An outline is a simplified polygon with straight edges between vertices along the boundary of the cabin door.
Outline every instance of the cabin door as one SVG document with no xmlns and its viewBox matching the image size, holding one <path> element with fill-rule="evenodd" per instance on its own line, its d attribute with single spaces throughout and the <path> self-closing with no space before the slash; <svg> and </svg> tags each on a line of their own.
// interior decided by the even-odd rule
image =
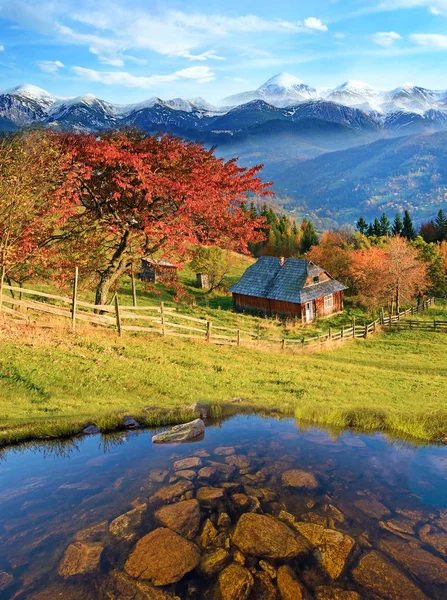
<svg viewBox="0 0 447 600">
<path fill-rule="evenodd" d="M 313 320 L 313 302 L 307 302 L 305 306 L 306 314 L 306 322 L 309 322 Z"/>
</svg>

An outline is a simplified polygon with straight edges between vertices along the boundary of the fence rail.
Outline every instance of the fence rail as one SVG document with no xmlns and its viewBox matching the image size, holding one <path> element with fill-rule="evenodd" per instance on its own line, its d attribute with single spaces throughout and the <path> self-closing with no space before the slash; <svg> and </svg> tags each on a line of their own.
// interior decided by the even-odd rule
<svg viewBox="0 0 447 600">
<path fill-rule="evenodd" d="M 116 328 L 120 337 L 124 332 L 145 333 L 202 340 L 214 344 L 251 347 L 261 344 L 278 346 L 282 349 L 310 349 L 321 348 L 354 339 L 365 338 L 374 333 L 378 327 L 396 327 L 408 329 L 427 329 L 447 332 L 447 321 L 418 321 L 405 318 L 425 310 L 434 303 L 434 298 L 429 299 L 396 315 L 385 316 L 382 310 L 379 318 L 374 321 L 360 325 L 353 319 L 351 323 L 335 331 L 331 327 L 326 334 L 311 337 L 289 338 L 264 337 L 257 333 L 239 329 L 215 325 L 211 321 L 182 314 L 172 307 L 166 308 L 163 302 L 158 306 L 120 305 L 116 293 L 111 304 L 97 305 L 77 299 L 77 274 L 76 272 L 72 298 L 15 286 L 3 285 L 3 292 L 10 291 L 12 296 L 0 295 L 0 310 L 22 321 L 31 321 L 30 317 L 22 309 L 49 314 L 70 319 L 72 331 L 76 331 L 76 321 L 86 322 L 105 327 Z M 47 300 L 55 300 L 58 304 L 50 304 Z M 138 324 L 128 324 L 128 321 L 137 321 Z M 31 296 L 27 301 L 23 296 Z M 140 314 L 147 311 L 151 314 Z M 19 293 L 18 298 L 13 295 Z"/>
</svg>

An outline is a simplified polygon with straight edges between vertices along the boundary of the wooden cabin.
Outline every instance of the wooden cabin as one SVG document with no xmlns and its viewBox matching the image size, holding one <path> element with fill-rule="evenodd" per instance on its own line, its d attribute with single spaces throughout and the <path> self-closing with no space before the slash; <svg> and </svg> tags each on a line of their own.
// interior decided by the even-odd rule
<svg viewBox="0 0 447 600">
<path fill-rule="evenodd" d="M 282 258 L 267 256 L 259 257 L 257 262 L 246 270 L 239 282 L 231 288 L 234 310 L 238 312 L 249 312 L 267 315 L 291 316 L 299 319 L 304 323 L 312 322 L 317 318 L 328 316 L 343 310 L 343 291 L 348 288 L 333 278 L 325 271 L 310 261 L 302 259 Z"/>
<path fill-rule="evenodd" d="M 140 278 L 143 280 L 157 282 L 161 282 L 172 279 L 176 275 L 177 267 L 168 261 L 164 260 L 157 260 L 149 257 L 142 259 Z"/>
</svg>

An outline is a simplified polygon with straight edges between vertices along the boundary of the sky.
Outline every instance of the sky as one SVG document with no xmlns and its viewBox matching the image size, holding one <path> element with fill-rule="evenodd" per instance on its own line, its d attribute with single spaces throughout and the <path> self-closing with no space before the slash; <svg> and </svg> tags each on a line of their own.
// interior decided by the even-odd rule
<svg viewBox="0 0 447 600">
<path fill-rule="evenodd" d="M 109 101 L 120 103 L 138 102 L 156 95 L 165 99 L 178 97 L 189 98 L 202 97 L 214 103 L 231 94 L 255 89 L 278 72 L 288 72 L 316 88 L 334 87 L 350 79 L 360 80 L 382 89 L 390 89 L 409 82 L 434 89 L 447 89 L 447 0 L 276 0 L 270 3 L 259 0 L 145 0 L 0 0 L 0 55 L 1 91 L 26 82 L 36 85 L 58 96 L 69 97 L 90 93 Z"/>
</svg>

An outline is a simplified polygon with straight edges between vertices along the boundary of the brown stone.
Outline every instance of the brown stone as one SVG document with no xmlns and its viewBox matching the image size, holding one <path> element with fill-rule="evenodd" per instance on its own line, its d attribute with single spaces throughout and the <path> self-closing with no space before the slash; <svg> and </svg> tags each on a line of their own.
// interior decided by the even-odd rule
<svg viewBox="0 0 447 600">
<path fill-rule="evenodd" d="M 196 471 L 195 471 L 191 469 L 176 471 L 174 475 L 178 478 L 182 478 L 190 480 L 194 479 L 196 476 Z"/>
<path fill-rule="evenodd" d="M 57 583 L 55 584 L 50 584 L 45 586 L 45 588 L 36 593 L 29 593 L 27 591 L 25 596 L 21 595 L 22 598 L 26 598 L 26 600 L 53 600 L 57 599 L 70 600 L 93 600 L 97 600 L 97 595 L 94 596 L 83 587 L 76 585 L 71 585 L 64 583 Z M 18 596 L 15 594 L 14 598 Z"/>
<path fill-rule="evenodd" d="M 235 453 L 235 448 L 231 446 L 222 446 L 215 449 L 214 452 L 217 455 L 227 456 Z"/>
<path fill-rule="evenodd" d="M 341 574 L 355 543 L 354 539 L 347 535 L 338 531 L 331 529 L 327 529 L 320 525 L 304 522 L 296 522 L 295 527 L 316 549 L 316 556 L 319 561 L 332 579 L 337 579 Z"/>
<path fill-rule="evenodd" d="M 123 572 L 116 570 L 110 573 L 107 578 L 107 582 L 105 592 L 105 598 L 112 600 L 180 600 L 180 598 L 162 590 L 156 588 L 149 583 L 132 579 Z M 80 595 L 77 600 L 81 600 Z"/>
<path fill-rule="evenodd" d="M 192 570 L 199 564 L 200 554 L 196 545 L 185 539 L 170 529 L 164 528 L 158 528 L 138 541 L 132 553 L 125 563 L 125 571 L 134 578 L 151 580 L 154 585 L 161 586 L 178 582 L 184 575 Z"/>
<path fill-rule="evenodd" d="M 447 533 L 442 532 L 427 524 L 422 527 L 419 531 L 419 536 L 422 541 L 432 547 L 443 556 L 447 558 Z"/>
<path fill-rule="evenodd" d="M 211 478 L 215 475 L 216 471 L 216 468 L 207 466 L 209 467 L 204 467 L 199 470 L 198 473 L 198 477 L 200 478 L 207 479 Z"/>
<path fill-rule="evenodd" d="M 61 577 L 66 578 L 70 577 L 74 575 L 92 572 L 98 567 L 103 549 L 102 545 L 98 543 L 91 543 L 75 542 L 68 547 L 59 566 L 58 572 Z"/>
<path fill-rule="evenodd" d="M 282 566 L 278 569 L 277 576 L 277 583 L 280 594 L 281 600 L 311 600 L 311 596 L 304 586 L 296 577 L 290 566 Z"/>
<path fill-rule="evenodd" d="M 400 539 L 381 539 L 379 548 L 419 579 L 428 582 L 432 582 L 447 586 L 447 565 L 443 560 L 421 548 Z"/>
<path fill-rule="evenodd" d="M 223 489 L 219 488 L 209 487 L 202 487 L 197 490 L 196 497 L 199 501 L 205 504 L 211 504 L 220 499 L 224 497 L 225 493 Z"/>
<path fill-rule="evenodd" d="M 264 572 L 257 572 L 253 574 L 254 584 L 252 591 L 250 595 L 250 600 L 276 600 L 277 596 L 277 591 L 269 576 Z"/>
<path fill-rule="evenodd" d="M 251 503 L 250 499 L 246 494 L 240 493 L 236 493 L 231 496 L 232 501 L 238 509 L 247 509 L 249 508 Z"/>
<path fill-rule="evenodd" d="M 191 457 L 176 461 L 173 466 L 175 471 L 181 470 L 192 469 L 192 468 L 201 466 L 202 464 L 201 458 L 197 457 L 193 456 L 195 457 Z"/>
<path fill-rule="evenodd" d="M 74 541 L 84 542 L 86 543 L 93 542 L 97 542 L 101 541 L 108 529 L 108 525 L 107 521 L 102 521 L 102 522 L 87 528 L 78 531 L 74 537 Z"/>
<path fill-rule="evenodd" d="M 224 569 L 220 574 L 218 580 L 218 587 L 221 600 L 247 600 L 253 587 L 254 583 L 253 577 L 247 569 L 237 564 L 233 563 Z"/>
<path fill-rule="evenodd" d="M 211 545 L 214 540 L 217 536 L 218 532 L 212 523 L 210 519 L 206 519 L 200 537 L 200 543 L 202 547 L 206 548 Z"/>
<path fill-rule="evenodd" d="M 149 478 L 152 481 L 159 482 L 157 483 L 162 483 L 166 478 L 169 472 L 166 470 L 155 470 L 150 473 Z"/>
<path fill-rule="evenodd" d="M 13 575 L 9 573 L 4 571 L 0 571 L 0 591 L 2 591 L 12 584 L 14 580 L 14 579 Z"/>
<path fill-rule="evenodd" d="M 151 501 L 156 502 L 164 503 L 184 494 L 188 491 L 193 489 L 193 484 L 189 481 L 185 480 L 181 480 L 171 485 L 164 486 L 161 488 L 152 496 Z"/>
<path fill-rule="evenodd" d="M 413 583 L 396 567 L 381 554 L 376 551 L 371 551 L 362 557 L 358 564 L 352 572 L 355 581 L 367 589 L 373 592 L 380 597 L 389 600 L 428 600 L 423 592 Z"/>
<path fill-rule="evenodd" d="M 164 506 L 155 512 L 155 517 L 161 524 L 188 539 L 192 539 L 199 533 L 200 519 L 200 510 L 198 501 L 194 499 L 190 499 L 169 505 Z"/>
<path fill-rule="evenodd" d="M 315 590 L 315 600 L 361 600 L 361 596 L 357 592 L 350 590 L 345 590 L 341 588 L 337 588 L 326 586 L 318 586 Z"/>
<path fill-rule="evenodd" d="M 203 556 L 200 562 L 200 571 L 206 576 L 211 577 L 215 575 L 231 562 L 231 555 L 224 549 L 220 548 L 216 550 Z"/>
<path fill-rule="evenodd" d="M 179 443 L 203 436 L 205 429 L 205 425 L 202 419 L 196 419 L 196 420 L 183 424 L 175 426 L 165 432 L 152 436 L 152 443 Z"/>
<path fill-rule="evenodd" d="M 234 455 L 227 456 L 225 460 L 226 463 L 230 465 L 235 466 L 241 469 L 244 469 L 248 467 L 250 463 L 250 459 L 248 457 L 240 455 L 232 454 Z"/>
<path fill-rule="evenodd" d="M 391 513 L 387 507 L 379 501 L 375 499 L 371 498 L 366 498 L 354 502 L 355 506 L 368 516 L 377 519 L 382 519 L 391 515 Z"/>
<path fill-rule="evenodd" d="M 262 558 L 285 559 L 292 558 L 304 554 L 308 551 L 308 545 L 302 537 L 299 537 L 281 522 L 268 515 L 262 515 L 254 513 L 245 513 L 240 517 L 232 537 L 233 543 L 245 554 L 257 556 Z"/>
<path fill-rule="evenodd" d="M 209 461 L 209 466 L 213 467 L 214 468 L 216 472 L 222 473 L 228 475 L 234 472 L 235 471 L 235 467 L 234 466 L 223 463 L 213 461 Z"/>
<path fill-rule="evenodd" d="M 277 574 L 275 566 L 269 562 L 265 560 L 260 560 L 259 562 L 259 566 L 271 579 L 275 579 Z"/>
<path fill-rule="evenodd" d="M 231 525 L 231 520 L 228 514 L 224 512 L 221 512 L 218 517 L 217 524 L 218 528 L 225 529 L 229 528 Z"/>
<path fill-rule="evenodd" d="M 245 565 L 246 559 L 245 561 L 245 556 L 237 549 L 235 549 L 233 553 L 233 560 L 237 563 L 243 566 Z"/>
<path fill-rule="evenodd" d="M 118 517 L 110 523 L 109 528 L 110 533 L 115 536 L 128 541 L 133 540 L 136 536 L 136 531 L 140 526 L 142 522 L 144 513 L 147 508 L 147 504 L 142 504 L 137 507 Z"/>
<path fill-rule="evenodd" d="M 287 487 L 302 488 L 312 490 L 316 489 L 320 486 L 316 478 L 312 473 L 301 470 L 295 469 L 285 471 L 282 475 L 282 484 Z"/>
</svg>

